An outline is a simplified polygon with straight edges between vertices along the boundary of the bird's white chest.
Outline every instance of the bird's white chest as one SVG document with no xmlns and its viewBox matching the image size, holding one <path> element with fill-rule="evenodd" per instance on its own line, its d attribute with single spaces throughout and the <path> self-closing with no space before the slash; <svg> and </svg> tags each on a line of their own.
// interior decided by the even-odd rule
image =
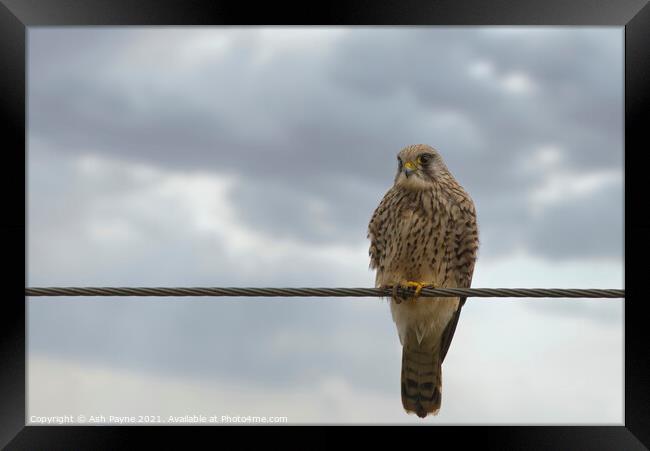
<svg viewBox="0 0 650 451">
<path fill-rule="evenodd" d="M 459 303 L 459 298 L 424 298 L 422 297 L 415 300 L 404 301 L 398 304 L 392 298 L 390 302 L 391 314 L 396 325 L 401 344 L 405 344 L 408 333 L 413 333 L 420 343 L 425 337 L 434 341 L 438 341 L 458 307 Z"/>
</svg>

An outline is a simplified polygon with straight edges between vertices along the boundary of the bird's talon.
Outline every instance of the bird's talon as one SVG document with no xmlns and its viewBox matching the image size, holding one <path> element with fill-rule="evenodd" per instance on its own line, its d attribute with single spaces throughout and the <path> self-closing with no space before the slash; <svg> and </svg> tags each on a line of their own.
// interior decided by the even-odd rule
<svg viewBox="0 0 650 451">
<path fill-rule="evenodd" d="M 400 304 L 403 301 L 411 299 L 414 300 L 418 298 L 420 294 L 422 289 L 426 287 L 430 287 L 434 288 L 436 287 L 432 284 L 424 282 L 404 281 L 406 282 L 398 283 L 392 286 L 392 298 L 396 304 Z M 411 292 L 406 296 L 402 293 L 405 291 Z"/>
<path fill-rule="evenodd" d="M 430 287 L 434 288 L 436 287 L 432 284 L 424 282 L 423 282 L 406 281 L 402 285 L 409 288 L 415 288 L 415 293 L 414 291 L 413 299 L 417 299 L 419 297 L 421 290 L 425 287 Z"/>
</svg>

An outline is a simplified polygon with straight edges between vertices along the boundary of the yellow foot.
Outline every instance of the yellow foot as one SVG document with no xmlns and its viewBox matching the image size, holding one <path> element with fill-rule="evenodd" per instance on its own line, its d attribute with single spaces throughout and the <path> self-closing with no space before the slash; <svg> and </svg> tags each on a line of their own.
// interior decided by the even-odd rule
<svg viewBox="0 0 650 451">
<path fill-rule="evenodd" d="M 419 297 L 421 290 L 425 287 L 429 287 L 434 288 L 436 287 L 432 284 L 424 282 L 406 281 L 400 283 L 393 286 L 393 297 L 397 303 L 401 303 L 404 298 L 400 297 L 397 293 L 398 288 L 406 288 L 408 289 L 415 288 L 414 295 L 410 298 L 414 300 Z"/>
</svg>

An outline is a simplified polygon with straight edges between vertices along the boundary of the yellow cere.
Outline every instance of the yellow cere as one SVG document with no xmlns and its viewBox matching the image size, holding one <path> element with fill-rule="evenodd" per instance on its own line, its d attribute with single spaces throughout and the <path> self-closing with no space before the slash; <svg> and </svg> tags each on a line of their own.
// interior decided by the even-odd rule
<svg viewBox="0 0 650 451">
<path fill-rule="evenodd" d="M 410 161 L 409 161 L 404 164 L 404 167 L 410 170 L 412 170 L 416 169 L 416 167 L 414 163 Z"/>
</svg>

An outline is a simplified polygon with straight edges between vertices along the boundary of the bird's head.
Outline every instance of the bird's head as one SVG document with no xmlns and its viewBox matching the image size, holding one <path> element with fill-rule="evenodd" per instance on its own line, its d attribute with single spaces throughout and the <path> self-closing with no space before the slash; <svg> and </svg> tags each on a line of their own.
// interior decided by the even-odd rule
<svg viewBox="0 0 650 451">
<path fill-rule="evenodd" d="M 439 153 L 433 148 L 425 144 L 409 145 L 404 148 L 398 153 L 397 160 L 397 173 L 395 179 L 395 186 L 416 190 L 421 189 L 428 189 L 442 177 L 449 173 L 447 168 Z"/>
</svg>

